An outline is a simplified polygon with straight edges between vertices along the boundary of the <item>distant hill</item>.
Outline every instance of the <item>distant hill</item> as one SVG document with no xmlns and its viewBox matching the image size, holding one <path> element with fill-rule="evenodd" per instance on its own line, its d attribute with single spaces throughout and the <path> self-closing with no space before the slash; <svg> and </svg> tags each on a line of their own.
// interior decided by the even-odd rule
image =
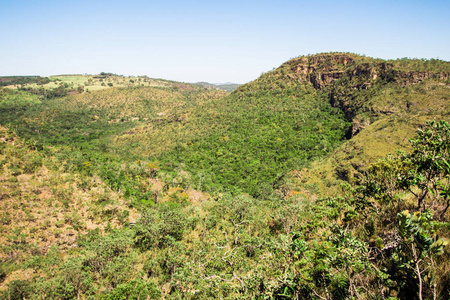
<svg viewBox="0 0 450 300">
<path fill-rule="evenodd" d="M 224 84 L 217 83 L 199 82 L 198 83 L 194 83 L 208 88 L 214 88 L 222 90 L 229 92 L 231 92 L 233 91 L 240 86 L 241 86 L 241 84 L 229 83 L 222 83 Z"/>
</svg>

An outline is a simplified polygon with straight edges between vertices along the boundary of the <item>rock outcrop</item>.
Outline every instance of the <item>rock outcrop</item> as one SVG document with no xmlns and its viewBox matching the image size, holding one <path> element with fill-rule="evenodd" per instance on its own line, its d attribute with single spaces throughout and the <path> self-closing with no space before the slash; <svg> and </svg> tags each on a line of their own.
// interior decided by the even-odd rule
<svg viewBox="0 0 450 300">
<path fill-rule="evenodd" d="M 339 54 L 331 53 L 311 56 L 306 56 L 293 59 L 287 62 L 281 68 L 288 68 L 289 74 L 285 76 L 291 80 L 296 80 L 310 84 L 316 89 L 324 92 L 329 95 L 330 103 L 335 107 L 339 107 L 345 114 L 348 121 L 352 122 L 352 127 L 349 132 L 348 136 L 351 137 L 355 135 L 371 123 L 369 119 L 361 119 L 355 120 L 355 118 L 362 110 L 365 104 L 358 100 L 362 91 L 370 92 L 369 90 L 376 85 L 380 85 L 390 83 L 395 83 L 402 87 L 406 87 L 430 79 L 444 81 L 449 79 L 449 72 L 415 71 L 406 71 L 401 69 L 392 62 L 379 59 L 367 58 L 352 54 Z M 384 111 L 376 111 L 371 107 L 371 112 L 375 114 L 384 114 Z"/>
</svg>

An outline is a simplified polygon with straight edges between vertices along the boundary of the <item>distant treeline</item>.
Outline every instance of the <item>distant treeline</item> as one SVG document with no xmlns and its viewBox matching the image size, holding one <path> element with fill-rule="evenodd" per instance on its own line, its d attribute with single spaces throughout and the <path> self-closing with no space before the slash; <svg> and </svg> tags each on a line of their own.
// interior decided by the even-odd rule
<svg viewBox="0 0 450 300">
<path fill-rule="evenodd" d="M 43 97 L 47 99 L 50 99 L 58 97 L 63 97 L 69 95 L 70 92 L 75 91 L 75 90 L 69 89 L 64 86 L 65 85 L 61 85 L 56 88 L 50 89 L 46 89 L 42 87 L 38 88 L 33 88 L 27 87 L 19 88 L 19 90 L 28 92 L 28 93 Z M 81 88 L 76 90 L 79 94 L 80 93 L 84 90 Z"/>
<path fill-rule="evenodd" d="M 100 74 L 93 77 L 94 78 L 98 78 L 96 79 L 103 78 L 101 79 L 110 77 L 115 76 L 120 76 L 114 73 L 106 72 L 101 72 Z"/>
<path fill-rule="evenodd" d="M 0 77 L 0 86 L 17 85 L 29 84 L 33 83 L 40 84 L 46 84 L 50 82 L 50 80 L 48 77 L 32 76 L 7 76 L 3 77 Z"/>
</svg>

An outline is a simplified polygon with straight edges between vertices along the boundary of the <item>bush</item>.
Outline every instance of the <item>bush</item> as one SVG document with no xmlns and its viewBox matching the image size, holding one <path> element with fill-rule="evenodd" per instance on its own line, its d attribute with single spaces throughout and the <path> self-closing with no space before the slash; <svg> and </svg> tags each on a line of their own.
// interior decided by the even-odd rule
<svg viewBox="0 0 450 300">
<path fill-rule="evenodd" d="M 134 279 L 126 283 L 118 285 L 112 292 L 101 298 L 107 300 L 123 300 L 146 299 L 160 299 L 161 295 L 161 292 L 158 288 L 155 283 L 151 282 L 146 282 L 141 279 Z"/>
<path fill-rule="evenodd" d="M 3 292 L 4 293 L 0 295 L 0 299 L 9 300 L 20 300 L 28 298 L 33 292 L 32 288 L 29 282 L 28 281 L 20 280 L 14 280 L 8 284 L 8 286 L 7 290 Z"/>
<path fill-rule="evenodd" d="M 172 239 L 181 240 L 184 232 L 187 219 L 186 215 L 179 204 L 172 203 L 163 203 L 156 208 L 147 210 L 142 217 L 133 228 L 135 232 L 135 244 L 141 249 L 146 250 L 155 247 L 164 247 L 168 245 Z"/>
</svg>

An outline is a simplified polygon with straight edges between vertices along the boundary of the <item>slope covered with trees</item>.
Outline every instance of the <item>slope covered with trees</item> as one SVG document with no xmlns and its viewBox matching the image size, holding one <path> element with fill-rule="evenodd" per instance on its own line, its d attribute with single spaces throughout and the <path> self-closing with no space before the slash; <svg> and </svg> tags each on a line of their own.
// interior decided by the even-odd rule
<svg viewBox="0 0 450 300">
<path fill-rule="evenodd" d="M 417 299 L 448 299 L 450 295 L 449 237 L 450 127 L 448 123 L 449 63 L 437 60 L 403 60 L 388 61 L 344 53 L 328 53 L 295 58 L 230 94 L 193 85 L 170 82 L 163 86 L 132 86 L 77 93 L 63 97 L 49 97 L 24 90 L 2 89 L 0 96 L 0 195 L 1 213 L 0 299 Z"/>
</svg>

